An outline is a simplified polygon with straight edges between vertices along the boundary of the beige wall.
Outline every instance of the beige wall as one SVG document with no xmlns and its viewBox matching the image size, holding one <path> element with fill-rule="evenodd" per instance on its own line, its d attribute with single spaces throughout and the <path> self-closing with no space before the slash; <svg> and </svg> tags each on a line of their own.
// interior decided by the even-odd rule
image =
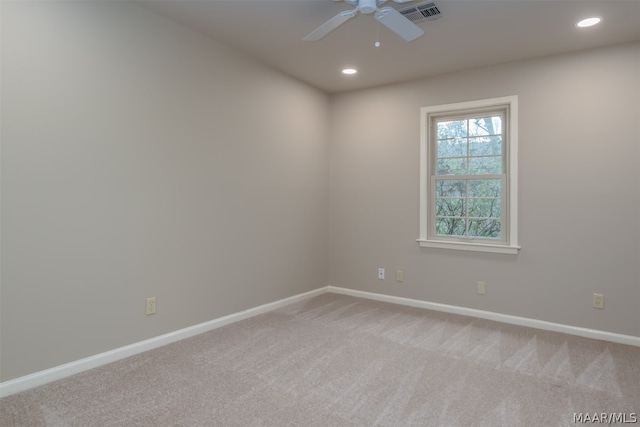
<svg viewBox="0 0 640 427">
<path fill-rule="evenodd" d="M 329 97 L 263 66 L 214 42 L 204 39 L 135 5 L 123 2 L 2 2 L 2 194 L 1 377 L 4 381 L 327 285 L 328 155 L 326 140 Z M 157 315 L 144 316 L 145 297 L 157 296 Z"/>
<path fill-rule="evenodd" d="M 639 274 L 640 204 L 639 172 L 640 152 L 640 46 L 635 44 L 452 74 L 425 80 L 332 96 L 330 142 L 330 281 L 333 285 L 472 308 L 631 335 L 640 336 L 640 278 Z M 503 96 L 519 96 L 519 223 L 521 251 L 517 256 L 420 248 L 415 241 L 418 237 L 419 107 Z M 590 305 L 593 292 L 605 294 L 605 310 L 596 310 Z M 486 281 L 487 295 L 476 296 L 476 281 Z M 388 268 L 387 281 L 377 281 L 376 267 Z M 405 270 L 405 282 L 399 285 L 394 278 L 396 268 Z"/>
</svg>

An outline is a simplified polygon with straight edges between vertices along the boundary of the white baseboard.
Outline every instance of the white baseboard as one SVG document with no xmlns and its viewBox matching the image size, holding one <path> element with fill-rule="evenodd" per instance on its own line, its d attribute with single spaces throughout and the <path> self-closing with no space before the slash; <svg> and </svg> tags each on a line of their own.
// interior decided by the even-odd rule
<svg viewBox="0 0 640 427">
<path fill-rule="evenodd" d="M 589 338 L 607 341 L 640 347 L 640 337 L 584 328 L 516 316 L 462 307 L 443 304 L 387 295 L 332 286 L 328 286 L 328 292 L 336 293 L 374 300 L 427 309 L 462 315 L 496 321 L 504 323 L 569 334 Z"/>
<path fill-rule="evenodd" d="M 242 320 L 268 312 L 296 302 L 329 292 L 362 298 L 480 318 L 510 324 L 535 328 L 640 347 L 640 337 L 626 335 L 560 324 L 527 318 L 467 308 L 419 300 L 361 291 L 334 286 L 328 286 L 219 318 L 102 353 L 18 378 L 0 383 L 0 397 L 4 397 L 122 359 L 184 339 Z"/>
<path fill-rule="evenodd" d="M 45 370 L 0 383 L 0 397 L 4 397 L 94 368 L 181 340 L 242 320 L 262 314 L 302 300 L 328 292 L 329 288 L 325 287 L 266 304 L 189 327 L 132 344 Z"/>
</svg>

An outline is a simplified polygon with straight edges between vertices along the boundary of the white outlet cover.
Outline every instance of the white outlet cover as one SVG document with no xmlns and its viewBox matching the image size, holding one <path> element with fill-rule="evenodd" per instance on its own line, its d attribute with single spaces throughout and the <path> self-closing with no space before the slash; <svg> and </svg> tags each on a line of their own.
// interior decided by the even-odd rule
<svg viewBox="0 0 640 427">
<path fill-rule="evenodd" d="M 486 290 L 485 286 L 485 282 L 479 281 L 477 283 L 477 293 L 480 295 L 485 295 Z"/>
<path fill-rule="evenodd" d="M 596 308 L 603 309 L 604 307 L 604 295 L 602 294 L 593 293 L 593 307 Z"/>
<path fill-rule="evenodd" d="M 157 313 L 156 312 L 156 297 L 150 297 L 146 299 L 146 314 L 148 315 Z"/>
</svg>

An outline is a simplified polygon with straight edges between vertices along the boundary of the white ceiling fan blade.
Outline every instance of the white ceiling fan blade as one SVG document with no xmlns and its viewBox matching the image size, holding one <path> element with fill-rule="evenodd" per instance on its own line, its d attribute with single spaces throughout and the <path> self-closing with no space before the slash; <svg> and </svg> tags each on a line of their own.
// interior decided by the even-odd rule
<svg viewBox="0 0 640 427">
<path fill-rule="evenodd" d="M 352 10 L 344 11 L 330 19 L 315 30 L 306 36 L 303 40 L 306 41 L 315 41 L 320 39 L 346 22 L 357 14 L 357 9 Z"/>
<path fill-rule="evenodd" d="M 424 31 L 406 18 L 399 12 L 395 9 L 390 7 L 385 7 L 376 12 L 375 17 L 378 21 L 407 41 L 412 41 L 424 34 Z"/>
</svg>

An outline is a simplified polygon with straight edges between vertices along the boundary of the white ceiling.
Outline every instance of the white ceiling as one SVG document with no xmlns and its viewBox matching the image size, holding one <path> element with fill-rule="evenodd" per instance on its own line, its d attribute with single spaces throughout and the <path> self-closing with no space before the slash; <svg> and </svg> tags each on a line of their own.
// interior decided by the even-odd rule
<svg viewBox="0 0 640 427">
<path fill-rule="evenodd" d="M 365 88 L 462 70 L 640 40 L 640 0 L 433 0 L 442 13 L 440 20 L 419 24 L 426 34 L 412 42 L 406 42 L 377 22 L 371 15 L 358 15 L 320 41 L 304 42 L 303 37 L 339 12 L 353 8 L 349 4 L 328 0 L 143 0 L 138 3 L 260 60 L 271 66 L 329 93 Z M 594 27 L 582 29 L 575 27 L 577 20 L 595 15 L 602 17 L 602 22 Z M 355 76 L 343 76 L 340 71 L 347 66 L 356 67 L 359 71 Z M 390 2 L 386 4 L 399 9 L 420 1 L 400 5 Z M 373 46 L 379 36 L 381 47 Z"/>
</svg>

